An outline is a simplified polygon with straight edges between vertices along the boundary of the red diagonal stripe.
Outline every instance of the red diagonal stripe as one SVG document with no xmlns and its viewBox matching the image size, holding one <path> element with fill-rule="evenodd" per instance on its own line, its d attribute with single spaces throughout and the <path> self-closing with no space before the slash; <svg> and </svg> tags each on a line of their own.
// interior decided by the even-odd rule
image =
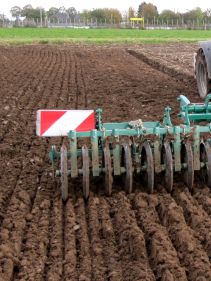
<svg viewBox="0 0 211 281">
<path fill-rule="evenodd" d="M 40 134 L 43 135 L 54 123 L 66 113 L 66 111 L 41 111 L 40 124 Z"/>
<path fill-rule="evenodd" d="M 95 119 L 94 112 L 90 114 L 76 129 L 77 132 L 80 132 L 87 131 L 95 129 Z"/>
</svg>

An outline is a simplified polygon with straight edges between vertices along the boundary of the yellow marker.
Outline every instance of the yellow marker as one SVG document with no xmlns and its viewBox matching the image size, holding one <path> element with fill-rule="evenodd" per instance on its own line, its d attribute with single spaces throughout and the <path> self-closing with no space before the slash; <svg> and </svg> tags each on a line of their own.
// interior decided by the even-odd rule
<svg viewBox="0 0 211 281">
<path fill-rule="evenodd" d="M 144 21 L 144 18 L 130 18 L 131 21 Z"/>
<path fill-rule="evenodd" d="M 140 18 L 130 18 L 130 20 L 134 29 L 135 26 L 135 22 L 143 22 L 143 29 L 144 27 L 144 17 Z"/>
</svg>

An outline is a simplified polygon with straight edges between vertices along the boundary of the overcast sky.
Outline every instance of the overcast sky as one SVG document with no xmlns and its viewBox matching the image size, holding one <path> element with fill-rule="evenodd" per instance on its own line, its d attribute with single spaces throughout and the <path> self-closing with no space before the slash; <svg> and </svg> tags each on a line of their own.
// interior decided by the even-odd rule
<svg viewBox="0 0 211 281">
<path fill-rule="evenodd" d="M 137 10 L 139 4 L 143 2 L 138 0 L 103 0 L 105 1 L 95 0 L 40 0 L 0 0 L 0 12 L 3 13 L 9 17 L 10 15 L 10 8 L 16 5 L 22 7 L 27 4 L 31 4 L 34 7 L 43 6 L 46 10 L 50 7 L 58 7 L 64 6 L 67 8 L 73 6 L 79 11 L 84 9 L 103 8 L 117 8 L 121 11 L 125 11 L 131 6 Z M 148 3 L 152 3 L 157 6 L 160 13 L 164 9 L 170 9 L 175 11 L 184 12 L 187 10 L 192 9 L 196 7 L 201 7 L 203 11 L 211 7 L 211 1 L 205 0 L 197 1 L 199 0 L 179 0 L 175 1 L 165 0 L 153 0 L 149 1 L 144 1 Z"/>
</svg>

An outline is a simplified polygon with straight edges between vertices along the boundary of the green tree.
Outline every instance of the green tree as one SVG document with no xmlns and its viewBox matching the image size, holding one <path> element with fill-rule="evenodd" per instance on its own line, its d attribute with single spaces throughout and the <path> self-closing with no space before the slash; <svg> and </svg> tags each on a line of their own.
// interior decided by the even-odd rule
<svg viewBox="0 0 211 281">
<path fill-rule="evenodd" d="M 22 10 L 22 17 L 25 17 L 27 19 L 32 19 L 33 17 L 33 9 L 32 5 L 25 5 Z"/>
<path fill-rule="evenodd" d="M 202 9 L 199 7 L 198 7 L 194 10 L 195 12 L 195 14 L 197 21 L 201 23 L 203 21 L 204 17 L 204 15 Z"/>
<path fill-rule="evenodd" d="M 134 8 L 133 7 L 129 7 L 128 12 L 128 19 L 133 18 L 136 16 L 136 13 Z"/>
<path fill-rule="evenodd" d="M 120 22 L 122 18 L 120 11 L 117 9 L 111 9 L 105 8 L 103 9 L 95 9 L 91 11 L 89 14 L 87 10 L 86 12 L 86 16 L 87 14 L 90 18 L 99 23 L 108 23 L 112 24 L 115 23 L 120 23 Z M 83 16 L 85 16 L 85 13 L 83 13 Z"/>
<path fill-rule="evenodd" d="M 207 9 L 203 14 L 204 20 L 207 22 L 211 22 L 211 9 Z"/>
<path fill-rule="evenodd" d="M 189 12 L 183 14 L 184 19 L 184 23 L 188 24 L 192 24 L 195 20 L 196 21 L 200 23 L 203 21 L 204 17 L 204 15 L 201 9 L 201 8 L 198 7 L 192 10 L 187 11 Z"/>
<path fill-rule="evenodd" d="M 27 5 L 23 7 L 22 12 L 22 16 L 26 18 L 28 20 L 40 20 L 41 14 L 42 16 L 42 20 L 44 20 L 45 16 L 45 11 L 44 9 L 39 7 L 35 8 L 32 7 L 32 5 Z"/>
<path fill-rule="evenodd" d="M 158 10 L 156 6 L 151 3 L 142 2 L 139 6 L 138 11 L 138 17 L 144 17 L 147 21 L 147 19 L 150 20 L 155 19 L 153 18 L 158 17 Z"/>
<path fill-rule="evenodd" d="M 59 9 L 55 7 L 51 7 L 47 12 L 47 15 L 50 21 L 52 22 L 56 22 L 58 21 Z"/>
<path fill-rule="evenodd" d="M 0 14 L 0 26 L 3 27 L 5 26 L 5 24 L 9 23 L 9 19 L 3 14 Z"/>
<path fill-rule="evenodd" d="M 95 10 L 91 11 L 91 18 L 96 21 L 100 23 L 103 23 L 105 21 L 106 17 L 105 9 L 93 9 Z"/>
<path fill-rule="evenodd" d="M 72 22 L 73 22 L 77 15 L 78 14 L 75 8 L 73 7 L 71 7 L 67 9 L 67 13 L 68 17 L 71 21 Z"/>
<path fill-rule="evenodd" d="M 159 16 L 159 19 L 166 21 L 169 20 L 175 20 L 179 19 L 179 14 L 174 12 L 175 11 L 167 10 L 163 10 Z"/>
<path fill-rule="evenodd" d="M 61 22 L 62 21 L 63 22 L 67 20 L 68 16 L 66 8 L 63 6 L 59 8 L 59 12 L 58 16 Z"/>
<path fill-rule="evenodd" d="M 10 12 L 12 16 L 13 17 L 17 20 L 15 21 L 19 21 L 19 17 L 20 18 L 22 14 L 22 10 L 19 6 L 15 6 L 11 8 Z"/>
<path fill-rule="evenodd" d="M 83 10 L 80 14 L 80 18 L 86 21 L 91 21 L 92 15 L 90 10 Z"/>
<path fill-rule="evenodd" d="M 107 22 L 111 23 L 118 24 L 121 22 L 122 18 L 122 16 L 119 10 L 117 9 L 104 9 L 105 11 Z"/>
</svg>

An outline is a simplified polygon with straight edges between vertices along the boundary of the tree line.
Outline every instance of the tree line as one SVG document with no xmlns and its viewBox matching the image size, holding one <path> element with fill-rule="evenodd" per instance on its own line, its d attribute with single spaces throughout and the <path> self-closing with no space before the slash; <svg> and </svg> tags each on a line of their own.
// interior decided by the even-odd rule
<svg viewBox="0 0 211 281">
<path fill-rule="evenodd" d="M 83 10 L 82 12 L 78 12 L 74 7 L 67 8 L 63 7 L 57 8 L 52 6 L 47 12 L 41 7 L 33 8 L 32 5 L 27 5 L 22 8 L 18 6 L 12 7 L 10 11 L 12 16 L 15 20 L 17 22 L 22 18 L 29 21 L 31 20 L 36 21 L 43 21 L 47 19 L 48 21 L 56 23 L 63 22 L 63 23 L 68 22 L 74 22 L 74 21 L 78 22 L 79 20 L 84 21 L 96 21 L 100 23 L 120 23 L 122 20 L 122 15 L 118 9 L 111 9 L 107 8 L 103 9 Z"/>
<path fill-rule="evenodd" d="M 151 3 L 142 2 L 139 6 L 137 10 L 131 7 L 126 11 L 122 13 L 117 9 L 108 9 L 110 8 L 88 10 L 84 10 L 81 12 L 77 11 L 74 7 L 65 8 L 67 7 L 59 7 L 61 8 L 51 7 L 48 11 L 41 7 L 37 7 L 35 8 L 31 5 L 27 5 L 22 8 L 18 6 L 12 7 L 10 11 L 12 16 L 17 24 L 20 20 L 24 20 L 36 22 L 41 22 L 48 21 L 56 23 L 67 22 L 71 22 L 71 23 L 80 21 L 84 22 L 89 21 L 89 22 L 94 21 L 99 23 L 116 24 L 123 22 L 129 22 L 130 17 L 144 17 L 146 23 L 148 21 L 152 23 L 154 19 L 164 22 L 172 21 L 177 22 L 175 21 L 185 24 L 189 24 L 193 22 L 193 21 L 197 21 L 198 23 L 211 22 L 211 8 L 204 11 L 199 7 L 188 11 L 184 13 L 177 12 L 170 10 L 165 9 L 159 14 L 157 7 Z M 5 16 L 0 14 L 0 23 L 7 20 Z"/>
<path fill-rule="evenodd" d="M 142 2 L 139 6 L 138 8 L 137 15 L 141 17 L 143 17 L 148 20 L 158 19 L 161 21 L 173 20 L 174 21 L 183 21 L 181 22 L 185 24 L 189 24 L 196 20 L 198 23 L 209 22 L 211 21 L 211 9 L 207 9 L 206 11 L 202 11 L 201 7 L 197 7 L 184 13 L 177 12 L 170 10 L 166 9 L 164 10 L 159 14 L 156 6 L 150 3 Z"/>
</svg>

